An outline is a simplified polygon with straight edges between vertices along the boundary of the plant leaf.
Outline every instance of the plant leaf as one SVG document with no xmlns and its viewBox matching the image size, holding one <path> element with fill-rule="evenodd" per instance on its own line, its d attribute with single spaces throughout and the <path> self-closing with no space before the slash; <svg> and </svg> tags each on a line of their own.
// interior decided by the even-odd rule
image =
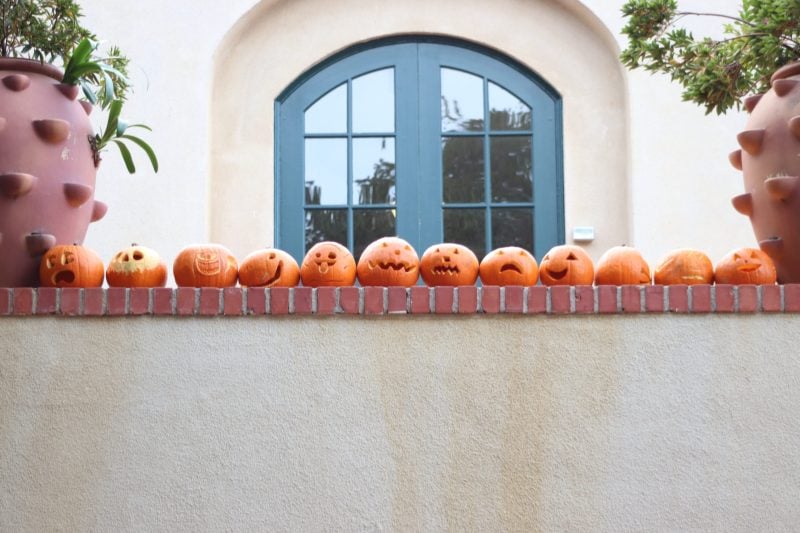
<svg viewBox="0 0 800 533">
<path fill-rule="evenodd" d="M 128 135 L 121 135 L 120 138 L 129 140 L 133 142 L 139 146 L 147 155 L 155 172 L 158 173 L 158 161 L 155 153 L 151 147 L 142 139 L 138 137 L 127 134 Z"/>
<path fill-rule="evenodd" d="M 131 174 L 135 173 L 135 168 L 131 154 L 124 142 L 113 138 L 111 142 L 116 144 L 121 154 L 127 170 Z"/>
</svg>

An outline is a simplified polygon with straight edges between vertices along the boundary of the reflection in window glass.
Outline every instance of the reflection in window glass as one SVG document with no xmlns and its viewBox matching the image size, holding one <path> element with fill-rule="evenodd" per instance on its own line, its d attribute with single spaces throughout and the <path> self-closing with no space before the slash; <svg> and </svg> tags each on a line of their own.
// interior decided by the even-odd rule
<svg viewBox="0 0 800 533">
<path fill-rule="evenodd" d="M 353 110 L 352 125 L 354 133 L 364 133 L 393 132 L 395 119 L 394 114 L 394 70 L 390 68 L 370 73 L 356 78 L 352 82 L 352 100 Z"/>
<path fill-rule="evenodd" d="M 441 101 L 442 131 L 481 131 L 484 127 L 484 105 L 483 78 L 461 71 L 447 68 L 441 68 Z"/>
<path fill-rule="evenodd" d="M 485 178 L 483 144 L 483 137 L 445 137 L 442 142 L 443 172 L 443 197 L 445 203 L 476 203 L 484 201 L 485 190 L 484 186 Z"/>
<path fill-rule="evenodd" d="M 311 105 L 305 112 L 304 116 L 305 120 L 305 132 L 309 134 L 332 133 L 346 133 L 347 129 L 347 84 L 344 83 L 331 91 Z"/>
<path fill-rule="evenodd" d="M 395 204 L 396 199 L 395 190 L 395 149 L 394 138 L 359 138 L 353 139 L 353 192 L 352 196 L 354 204 Z"/>
<path fill-rule="evenodd" d="M 347 203 L 347 139 L 305 139 L 305 171 L 306 205 L 339 205 Z"/>
<path fill-rule="evenodd" d="M 492 202 L 532 202 L 532 175 L 531 136 L 520 136 L 518 137 L 490 137 L 490 159 Z"/>
<path fill-rule="evenodd" d="M 496 84 L 489 82 L 489 92 L 490 128 L 495 131 L 500 130 L 531 130 L 531 108 L 525 104 L 515 96 Z"/>
<path fill-rule="evenodd" d="M 344 245 L 347 245 L 347 211 L 344 209 L 317 209 L 313 210 L 306 210 L 305 215 L 305 249 L 307 250 L 316 243 L 324 241 L 334 241 Z"/>
<path fill-rule="evenodd" d="M 475 253 L 479 260 L 486 254 L 485 243 L 486 230 L 485 223 L 485 209 L 445 209 L 443 215 L 443 233 L 445 242 L 452 242 L 464 245 L 469 248 Z"/>
<path fill-rule="evenodd" d="M 367 245 L 382 237 L 391 236 L 396 235 L 395 209 L 357 209 L 353 211 L 354 239 L 353 254 L 356 259 L 360 258 L 361 254 Z"/>
<path fill-rule="evenodd" d="M 530 251 L 534 251 L 533 240 L 533 213 L 531 208 L 494 208 L 491 213 L 492 227 L 492 244 L 493 248 L 497 248 L 505 246 L 518 246 Z"/>
</svg>

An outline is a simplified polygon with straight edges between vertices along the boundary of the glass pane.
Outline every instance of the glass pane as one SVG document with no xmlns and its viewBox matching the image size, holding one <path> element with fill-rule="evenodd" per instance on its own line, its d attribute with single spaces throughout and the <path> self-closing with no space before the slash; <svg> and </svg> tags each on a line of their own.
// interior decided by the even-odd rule
<svg viewBox="0 0 800 533">
<path fill-rule="evenodd" d="M 443 214 L 444 234 L 444 241 L 458 243 L 468 247 L 475 253 L 479 260 L 486 254 L 485 245 L 486 226 L 485 225 L 485 209 L 445 209 Z"/>
<path fill-rule="evenodd" d="M 354 245 L 353 254 L 356 259 L 360 258 L 361 254 L 366 246 L 381 237 L 392 236 L 396 234 L 395 209 L 358 209 L 353 211 L 354 223 Z"/>
<path fill-rule="evenodd" d="M 443 163 L 443 198 L 445 203 L 475 203 L 484 201 L 484 190 L 485 177 L 484 168 L 483 137 L 449 137 L 442 140 Z"/>
<path fill-rule="evenodd" d="M 306 204 L 311 205 L 327 204 L 331 205 L 347 203 L 347 139 L 305 139 L 305 174 Z"/>
<path fill-rule="evenodd" d="M 446 68 L 441 68 L 441 99 L 442 131 L 482 131 L 484 127 L 484 105 L 483 82 L 482 78 L 465 72 Z"/>
<path fill-rule="evenodd" d="M 305 215 L 305 249 L 307 250 L 316 243 L 324 241 L 335 241 L 346 246 L 347 244 L 347 211 L 344 209 L 324 209 L 320 210 L 306 210 Z"/>
<path fill-rule="evenodd" d="M 523 137 L 490 137 L 490 158 L 492 202 L 532 202 L 532 177 L 531 136 Z"/>
<path fill-rule="evenodd" d="M 494 208 L 491 213 L 492 221 L 492 249 L 505 246 L 517 246 L 525 249 L 533 253 L 533 208 Z"/>
<path fill-rule="evenodd" d="M 373 72 L 356 78 L 352 81 L 353 131 L 357 133 L 370 132 L 393 132 L 395 120 L 394 111 L 394 71 L 391 67 L 383 70 Z"/>
<path fill-rule="evenodd" d="M 525 104 L 515 96 L 496 84 L 489 82 L 490 129 L 495 130 L 531 130 L 531 108 Z"/>
<path fill-rule="evenodd" d="M 331 91 L 311 105 L 305 112 L 305 133 L 347 133 L 347 97 L 346 82 Z"/>
<path fill-rule="evenodd" d="M 353 142 L 353 191 L 352 198 L 354 204 L 394 204 L 396 200 L 395 189 L 395 146 L 393 138 L 355 138 Z"/>
</svg>

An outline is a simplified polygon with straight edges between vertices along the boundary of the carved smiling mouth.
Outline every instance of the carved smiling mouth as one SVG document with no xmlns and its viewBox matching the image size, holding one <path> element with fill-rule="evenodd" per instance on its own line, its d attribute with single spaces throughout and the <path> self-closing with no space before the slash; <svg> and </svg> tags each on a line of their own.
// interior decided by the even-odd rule
<svg viewBox="0 0 800 533">
<path fill-rule="evenodd" d="M 197 272 L 203 275 L 215 275 L 220 273 L 221 269 L 220 263 L 216 255 L 207 256 L 199 255 L 195 259 L 195 265 Z"/>
<path fill-rule="evenodd" d="M 517 264 L 513 263 L 505 263 L 500 269 L 500 273 L 511 271 L 515 272 L 518 274 L 522 274 L 522 270 L 521 269 Z"/>
<path fill-rule="evenodd" d="M 283 261 L 279 261 L 276 269 L 274 275 L 258 286 L 260 287 L 270 287 L 279 280 L 282 274 Z"/>
<path fill-rule="evenodd" d="M 748 263 L 748 264 L 741 265 L 737 267 L 737 270 L 748 273 L 756 271 L 761 266 L 757 264 Z"/>
<path fill-rule="evenodd" d="M 384 262 L 380 262 L 376 263 L 370 260 L 368 263 L 370 269 L 374 269 L 377 267 L 383 270 L 393 270 L 398 271 L 403 270 L 407 272 L 413 271 L 415 267 L 407 263 Z"/>
<path fill-rule="evenodd" d="M 458 266 L 452 265 L 440 265 L 433 267 L 433 273 L 437 275 L 452 275 L 459 274 L 460 270 Z"/>
<path fill-rule="evenodd" d="M 568 269 L 566 268 L 560 271 L 555 271 L 548 269 L 547 270 L 548 274 L 553 278 L 559 280 L 565 277 L 567 273 Z"/>
</svg>

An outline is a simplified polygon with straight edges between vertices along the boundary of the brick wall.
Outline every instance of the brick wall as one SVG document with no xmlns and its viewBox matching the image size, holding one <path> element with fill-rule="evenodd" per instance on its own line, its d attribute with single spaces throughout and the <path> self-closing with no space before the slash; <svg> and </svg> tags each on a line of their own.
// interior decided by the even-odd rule
<svg viewBox="0 0 800 533">
<path fill-rule="evenodd" d="M 307 287 L 266 289 L 250 288 L 156 288 L 152 289 L 90 288 L 86 289 L 20 288 L 0 288 L 0 316 L 49 315 L 79 316 L 170 315 L 182 316 L 305 315 L 361 314 L 366 315 L 399 314 L 490 314 L 503 313 L 565 315 L 653 313 L 800 313 L 800 284 L 761 286 L 704 285 L 688 286 L 640 286 L 474 287 L 373 287 L 311 288 Z"/>
</svg>

